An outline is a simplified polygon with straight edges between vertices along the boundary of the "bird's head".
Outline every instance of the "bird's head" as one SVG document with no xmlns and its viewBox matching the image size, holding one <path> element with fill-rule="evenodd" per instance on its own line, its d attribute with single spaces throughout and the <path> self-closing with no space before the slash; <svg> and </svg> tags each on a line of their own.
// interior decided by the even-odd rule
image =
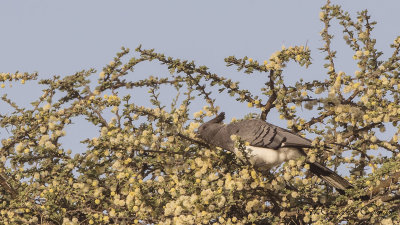
<svg viewBox="0 0 400 225">
<path fill-rule="evenodd" d="M 224 120 L 225 116 L 225 112 L 221 112 L 218 116 L 211 120 L 202 124 L 198 129 L 196 133 L 196 137 L 202 139 L 206 140 L 211 137 L 214 133 L 218 131 L 218 129 L 215 129 L 219 127 L 223 124 L 220 123 Z"/>
</svg>

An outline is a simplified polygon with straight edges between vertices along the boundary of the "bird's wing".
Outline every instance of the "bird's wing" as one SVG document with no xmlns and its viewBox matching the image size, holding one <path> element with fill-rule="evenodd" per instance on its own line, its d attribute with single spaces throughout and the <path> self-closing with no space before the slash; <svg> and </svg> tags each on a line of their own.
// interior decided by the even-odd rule
<svg viewBox="0 0 400 225">
<path fill-rule="evenodd" d="M 226 127 L 227 131 L 225 132 L 231 135 L 235 135 L 240 136 L 241 140 L 249 142 L 251 146 L 268 148 L 273 149 L 277 149 L 284 146 L 287 147 L 311 147 L 311 141 L 301 136 L 283 128 L 273 125 L 262 120 L 254 119 L 252 120 L 245 120 L 229 124 Z"/>
</svg>

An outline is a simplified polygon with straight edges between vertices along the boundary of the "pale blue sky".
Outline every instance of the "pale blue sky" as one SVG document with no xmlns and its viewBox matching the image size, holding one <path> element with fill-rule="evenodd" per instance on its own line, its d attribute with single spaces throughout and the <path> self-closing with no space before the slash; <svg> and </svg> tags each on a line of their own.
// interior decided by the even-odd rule
<svg viewBox="0 0 400 225">
<path fill-rule="evenodd" d="M 321 60 L 323 56 L 318 49 L 322 44 L 319 34 L 323 24 L 319 21 L 319 11 L 325 1 L 308 1 L 284 0 L 280 1 L 234 0 L 204 0 L 200 1 L 184 0 L 133 1 L 75 0 L 64 1 L 54 0 L 0 0 L 0 72 L 32 72 L 37 71 L 43 78 L 55 75 L 69 75 L 84 69 L 94 68 L 99 70 L 112 59 L 122 46 L 134 49 L 140 44 L 145 48 L 153 48 L 169 56 L 195 61 L 199 65 L 207 65 L 211 71 L 226 77 L 243 82 L 242 87 L 258 90 L 265 81 L 264 75 L 249 76 L 237 73 L 235 69 L 225 67 L 224 58 L 233 55 L 239 57 L 248 56 L 260 61 L 266 59 L 283 44 L 287 46 L 308 44 L 312 50 L 313 64 L 309 70 L 299 69 L 298 65 L 290 64 L 285 73 L 289 83 L 294 82 L 301 77 L 307 80 L 319 79 L 326 75 Z M 400 19 L 400 1 L 396 0 L 377 1 L 373 0 L 357 0 L 347 1 L 341 0 L 332 3 L 340 4 L 354 16 L 356 11 L 368 8 L 373 20 L 379 21 L 373 34 L 377 41 L 377 47 L 386 52 L 396 36 L 400 35 L 399 23 Z M 337 38 L 333 44 L 338 53 L 338 69 L 351 73 L 354 69 L 354 63 L 351 59 L 352 54 L 341 39 L 341 30 L 332 27 Z M 16 85 L 12 90 L 0 90 L 0 96 L 7 91 L 20 103 L 35 99 L 41 93 L 33 85 L 26 86 Z M 228 117 L 240 117 L 252 111 L 243 104 L 235 104 L 232 98 L 220 97 L 218 103 L 227 113 Z M 138 68 L 134 77 L 142 78 L 152 75 L 165 74 L 165 70 L 153 63 Z M 71 139 L 82 138 L 82 129 L 81 132 L 73 132 Z M 276 124 L 285 125 L 278 121 L 270 121 Z M 202 105 L 194 106 L 195 110 L 200 109 Z"/>
</svg>

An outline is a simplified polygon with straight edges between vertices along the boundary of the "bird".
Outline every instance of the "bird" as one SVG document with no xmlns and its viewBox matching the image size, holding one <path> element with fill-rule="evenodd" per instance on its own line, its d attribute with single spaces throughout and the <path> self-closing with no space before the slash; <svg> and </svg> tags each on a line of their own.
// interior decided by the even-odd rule
<svg viewBox="0 0 400 225">
<path fill-rule="evenodd" d="M 234 122 L 228 124 L 224 124 L 225 114 L 226 113 L 222 112 L 210 121 L 204 123 L 198 127 L 197 136 L 208 144 L 214 146 L 236 153 L 240 151 L 235 147 L 235 143 L 232 139 L 232 135 L 238 136 L 242 141 L 247 142 L 246 149 L 250 161 L 255 167 L 261 171 L 268 171 L 274 167 L 280 165 L 284 162 L 291 160 L 295 160 L 306 155 L 303 149 L 312 148 L 312 141 L 297 134 L 291 131 L 269 123 L 260 119 L 251 119 Z M 341 194 L 344 194 L 346 189 L 352 188 L 352 185 L 345 179 L 330 169 L 317 162 L 310 162 L 310 159 L 305 161 L 310 165 L 309 170 L 333 187 Z"/>
</svg>

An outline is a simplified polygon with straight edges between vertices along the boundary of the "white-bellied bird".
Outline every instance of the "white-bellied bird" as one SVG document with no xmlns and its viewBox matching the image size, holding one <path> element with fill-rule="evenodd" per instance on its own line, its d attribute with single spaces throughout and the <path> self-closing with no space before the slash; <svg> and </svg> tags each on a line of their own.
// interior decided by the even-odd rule
<svg viewBox="0 0 400 225">
<path fill-rule="evenodd" d="M 248 143 L 245 150 L 249 153 L 250 162 L 258 169 L 262 171 L 270 170 L 273 167 L 279 165 L 285 161 L 294 160 L 306 155 L 303 148 L 312 148 L 311 141 L 293 132 L 266 122 L 260 119 L 252 119 L 239 121 L 228 124 L 224 124 L 225 113 L 223 111 L 215 118 L 203 124 L 198 128 L 197 135 L 207 143 L 236 153 L 240 150 L 234 147 L 235 142 L 231 139 L 232 135 L 236 135 L 243 141 Z M 352 187 L 350 183 L 332 170 L 317 162 L 306 161 L 310 166 L 310 171 L 335 188 L 342 194 L 345 190 Z"/>
</svg>

